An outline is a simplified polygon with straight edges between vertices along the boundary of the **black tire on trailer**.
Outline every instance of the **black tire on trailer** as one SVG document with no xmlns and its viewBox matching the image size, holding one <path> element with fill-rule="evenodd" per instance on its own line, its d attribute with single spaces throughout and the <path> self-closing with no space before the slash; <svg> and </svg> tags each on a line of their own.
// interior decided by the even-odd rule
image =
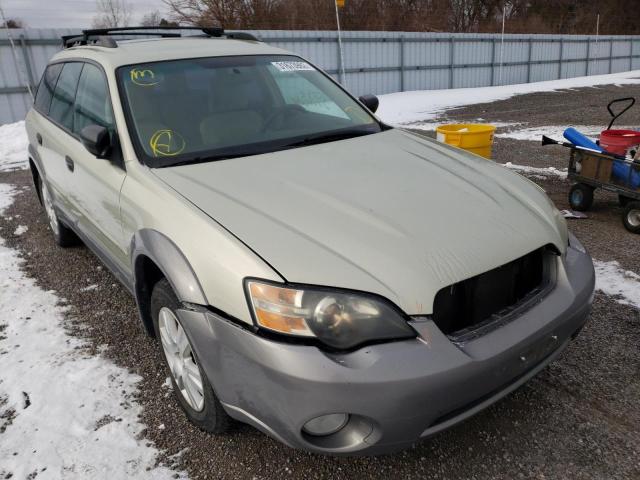
<svg viewBox="0 0 640 480">
<path fill-rule="evenodd" d="M 165 278 L 156 283 L 153 289 L 151 299 L 151 312 L 157 339 L 165 360 L 171 380 L 175 397 L 190 421 L 201 429 L 213 434 L 222 434 L 229 430 L 233 421 L 223 408 L 202 368 L 194 350 L 177 314 L 180 304 L 170 284 Z"/>
<path fill-rule="evenodd" d="M 594 188 L 584 183 L 576 183 L 571 188 L 568 197 L 571 208 L 578 211 L 586 211 L 590 209 L 593 203 L 593 194 Z"/>
<path fill-rule="evenodd" d="M 59 246 L 65 248 L 79 244 L 79 240 L 75 233 L 62 222 L 58 217 L 53 204 L 53 200 L 47 185 L 43 180 L 42 177 L 39 177 L 39 187 L 42 203 L 49 226 L 49 227 L 53 234 L 55 243 Z"/>
<path fill-rule="evenodd" d="M 624 225 L 627 230 L 633 233 L 640 234 L 640 201 L 629 201 L 624 208 L 622 220 Z"/>
<path fill-rule="evenodd" d="M 619 205 L 623 207 L 625 207 L 629 202 L 633 201 L 633 198 L 632 198 L 619 194 L 618 197 Z"/>
</svg>

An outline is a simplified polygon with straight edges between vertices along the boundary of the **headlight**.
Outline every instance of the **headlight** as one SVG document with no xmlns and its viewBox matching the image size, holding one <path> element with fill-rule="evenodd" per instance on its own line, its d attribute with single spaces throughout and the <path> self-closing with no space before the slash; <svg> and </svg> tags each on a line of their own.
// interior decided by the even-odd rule
<svg viewBox="0 0 640 480">
<path fill-rule="evenodd" d="M 338 349 L 348 349 L 365 342 L 416 337 L 416 333 L 408 324 L 400 312 L 382 299 L 367 295 L 313 287 L 296 288 L 279 286 L 255 280 L 249 280 L 244 283 L 254 319 L 259 327 L 272 331 L 292 336 L 316 338 L 326 345 Z"/>
</svg>

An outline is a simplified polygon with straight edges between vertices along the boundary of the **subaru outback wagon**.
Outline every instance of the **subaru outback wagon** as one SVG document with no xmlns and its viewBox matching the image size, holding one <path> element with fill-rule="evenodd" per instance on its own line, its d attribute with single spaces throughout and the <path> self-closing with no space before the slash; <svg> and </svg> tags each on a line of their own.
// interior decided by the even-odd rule
<svg viewBox="0 0 640 480">
<path fill-rule="evenodd" d="M 122 40 L 131 30 L 93 30 L 64 40 L 66 48 L 54 56 L 45 71 L 27 121 L 30 168 L 56 243 L 66 247 L 81 238 L 135 297 L 142 325 L 163 350 L 177 400 L 190 420 L 205 431 L 223 433 L 234 419 L 247 423 L 292 447 L 328 454 L 376 454 L 400 449 L 464 420 L 522 385 L 557 357 L 586 322 L 595 287 L 592 261 L 543 190 L 523 177 L 482 158 L 383 123 L 374 115 L 378 101 L 373 95 L 356 99 L 309 61 L 261 42 L 246 34 L 204 28 L 203 34 L 179 37 L 182 31 L 135 31 L 148 36 Z"/>
</svg>

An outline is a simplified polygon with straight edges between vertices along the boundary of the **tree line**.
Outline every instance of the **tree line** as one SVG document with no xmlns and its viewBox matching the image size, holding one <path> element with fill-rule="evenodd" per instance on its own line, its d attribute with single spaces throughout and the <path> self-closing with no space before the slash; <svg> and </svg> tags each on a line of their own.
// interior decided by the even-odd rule
<svg viewBox="0 0 640 480">
<path fill-rule="evenodd" d="M 345 6 L 340 9 L 341 23 L 344 30 L 436 31 L 447 32 L 496 32 L 501 31 L 504 12 L 505 32 L 512 33 L 595 34 L 597 27 L 600 34 L 640 34 L 640 26 L 637 15 L 630 15 L 639 5 L 639 0 L 356 0 L 345 0 Z M 336 25 L 334 0 L 163 0 L 172 18 L 182 24 L 197 25 L 221 25 L 226 28 L 251 29 L 287 29 L 334 30 Z"/>
<path fill-rule="evenodd" d="M 346 30 L 370 30 L 493 33 L 501 31 L 503 19 L 506 33 L 588 34 L 621 35 L 640 34 L 640 23 L 635 13 L 640 5 L 640 0 L 344 0 L 344 6 L 339 9 L 342 28 Z M 166 8 L 162 15 L 157 11 L 147 13 L 141 20 L 142 24 L 149 26 L 159 25 L 170 26 L 176 25 L 219 26 L 230 29 L 336 30 L 335 0 L 162 0 Z M 132 20 L 130 0 L 96 0 L 97 11 L 93 24 L 97 27 L 129 26 L 141 22 Z M 9 19 L 4 28 L 20 28 L 24 24 L 18 19 Z"/>
</svg>

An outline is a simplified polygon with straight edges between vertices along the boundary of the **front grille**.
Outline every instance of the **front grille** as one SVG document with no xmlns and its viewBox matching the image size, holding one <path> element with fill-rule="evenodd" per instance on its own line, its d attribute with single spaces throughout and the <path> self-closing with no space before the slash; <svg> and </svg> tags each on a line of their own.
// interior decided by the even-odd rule
<svg viewBox="0 0 640 480">
<path fill-rule="evenodd" d="M 541 295 L 549 285 L 551 280 L 551 264 L 550 259 L 554 254 L 551 248 L 543 247 L 513 261 L 497 268 L 441 289 L 434 298 L 433 319 L 442 332 L 452 337 L 467 336 L 484 327 L 508 316 L 528 301 Z"/>
</svg>

